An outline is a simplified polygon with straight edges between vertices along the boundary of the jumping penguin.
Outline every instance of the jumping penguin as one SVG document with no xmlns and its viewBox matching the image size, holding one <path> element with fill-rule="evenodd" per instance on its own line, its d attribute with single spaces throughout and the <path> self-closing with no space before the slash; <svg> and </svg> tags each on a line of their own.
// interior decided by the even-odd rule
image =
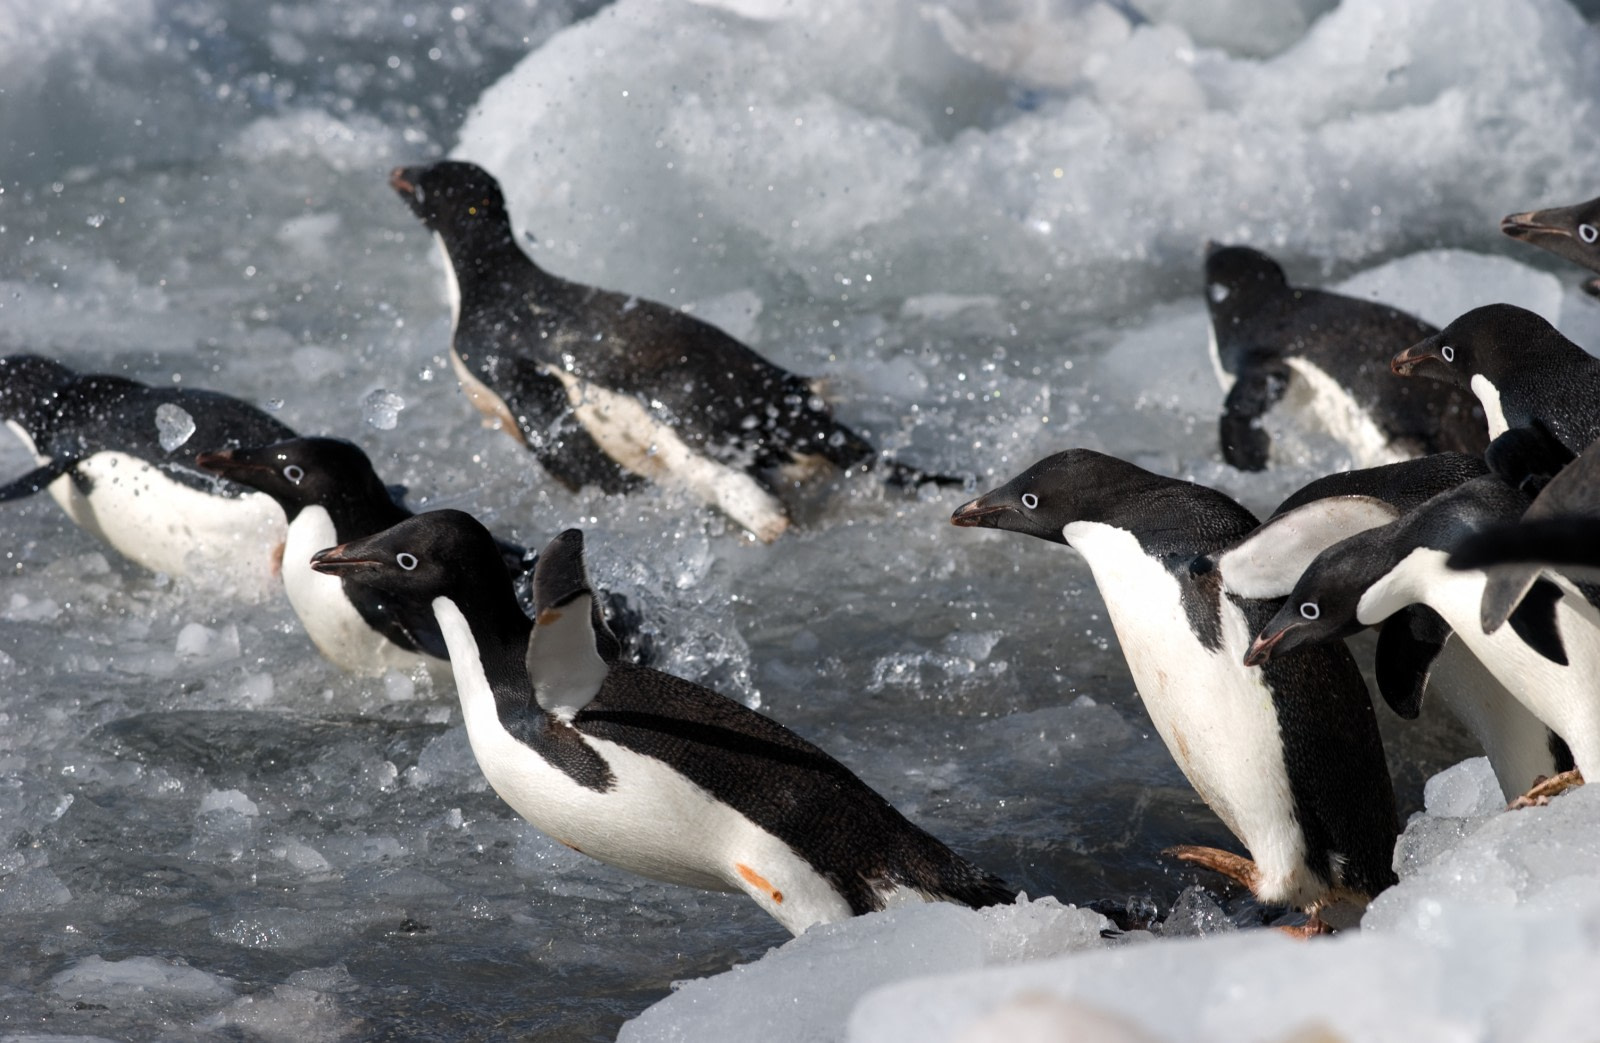
<svg viewBox="0 0 1600 1043">
<path fill-rule="evenodd" d="M 1445 565 L 1451 550 L 1467 536 L 1521 516 L 1527 500 L 1494 475 L 1474 479 L 1433 498 L 1393 524 L 1367 530 L 1335 544 L 1317 556 L 1294 585 L 1282 608 L 1259 632 L 1245 661 L 1255 664 L 1294 660 L 1291 651 L 1347 635 L 1364 626 L 1377 625 L 1406 607 L 1421 603 L 1435 611 L 1496 679 L 1536 717 L 1565 742 L 1578 769 L 1600 770 L 1600 701 L 1595 698 L 1595 677 L 1600 675 L 1600 616 L 1580 595 L 1548 580 L 1536 585 L 1510 619 L 1510 626 L 1489 635 L 1478 622 L 1486 577 L 1482 571 L 1453 571 Z"/>
<path fill-rule="evenodd" d="M 1278 604 L 1226 596 L 1219 571 L 1204 557 L 1234 544 L 1257 526 L 1255 517 L 1225 495 L 1206 487 L 1150 473 L 1126 462 L 1081 448 L 1047 457 L 1002 486 L 956 509 L 951 520 L 956 525 L 1006 529 L 1072 547 L 1085 556 L 1152 722 L 1197 793 L 1250 852 L 1251 859 L 1208 848 L 1182 847 L 1173 853 L 1239 880 L 1264 901 L 1310 912 L 1312 931 L 1324 926 L 1319 914 L 1338 902 L 1360 906 L 1396 880 L 1390 863 L 1398 827 L 1392 787 L 1371 702 L 1356 664 L 1342 644 L 1323 647 L 1312 658 L 1287 660 L 1265 673 L 1246 669 L 1241 660 L 1251 638 Z"/>
<path fill-rule="evenodd" d="M 385 532 L 318 553 L 314 567 L 432 609 L 448 645 L 469 739 L 479 766 L 497 793 L 530 823 L 575 850 L 643 876 L 704 889 L 745 893 L 793 933 L 909 899 L 954 901 L 976 907 L 1011 902 L 1015 892 L 914 825 L 836 760 L 770 719 L 690 681 L 620 661 L 617 642 L 602 620 L 584 570 L 582 533 L 574 528 L 556 537 L 540 555 L 533 581 L 536 621 L 531 627 L 499 573 L 498 552 L 487 530 L 461 511 L 421 513 Z"/>
<path fill-rule="evenodd" d="M 53 360 L 26 354 L 0 358 L 0 416 L 34 456 L 38 467 L 0 488 L 0 502 L 16 500 L 46 489 L 74 523 L 141 567 L 175 576 L 190 575 L 230 587 L 235 593 L 258 597 L 274 585 L 285 534 L 282 513 L 269 497 L 200 471 L 192 465 L 196 449 L 218 449 L 295 437 L 291 429 L 250 404 L 217 392 L 176 387 L 156 388 L 113 374 L 80 374 Z"/>
<path fill-rule="evenodd" d="M 498 182 L 482 168 L 468 162 L 448 161 L 393 171 L 391 185 L 436 237 L 446 255 L 453 315 L 451 365 L 476 408 L 532 450 L 548 472 L 572 489 L 592 484 L 608 492 L 625 491 L 643 478 L 686 492 L 715 507 L 765 543 L 780 536 L 791 520 L 778 491 L 828 468 L 872 468 L 878 455 L 865 439 L 834 419 L 816 384 L 778 367 L 714 326 L 666 305 L 561 279 L 536 265 L 518 245 Z M 886 460 L 887 478 L 897 484 L 961 484 L 963 479 L 929 474 Z"/>
<path fill-rule="evenodd" d="M 1269 256 L 1250 247 L 1209 244 L 1205 264 L 1206 296 L 1210 317 L 1210 355 L 1227 398 L 1219 427 L 1223 459 L 1241 470 L 1264 470 L 1271 442 L 1260 420 L 1286 396 L 1350 451 L 1358 467 L 1368 467 L 1439 451 L 1482 452 L 1486 443 L 1480 414 L 1467 396 L 1450 388 L 1408 385 L 1385 372 L 1385 361 L 1392 353 L 1437 331 L 1430 325 L 1391 306 L 1315 289 L 1291 286 L 1282 267 Z"/>
</svg>

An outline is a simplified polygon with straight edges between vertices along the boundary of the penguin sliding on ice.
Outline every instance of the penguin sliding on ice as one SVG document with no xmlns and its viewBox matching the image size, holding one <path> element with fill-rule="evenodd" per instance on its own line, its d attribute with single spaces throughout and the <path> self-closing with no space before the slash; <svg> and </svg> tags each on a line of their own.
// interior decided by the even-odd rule
<svg viewBox="0 0 1600 1043">
<path fill-rule="evenodd" d="M 404 670 L 448 659 L 448 651 L 430 606 L 387 596 L 368 585 L 313 570 L 310 558 L 320 549 L 379 533 L 413 516 L 414 512 L 397 500 L 376 473 L 367 454 L 353 443 L 336 438 L 310 437 L 199 455 L 197 466 L 270 496 L 281 507 L 288 522 L 282 569 L 286 594 L 305 630 L 323 655 L 346 672 L 378 677 L 391 668 Z M 607 599 L 614 630 L 620 617 L 630 660 L 648 652 L 638 646 L 637 627 L 623 598 Z M 497 540 L 506 576 L 514 581 L 531 568 L 532 556 L 513 544 Z"/>
<path fill-rule="evenodd" d="M 1572 768 L 1571 755 L 1562 741 L 1501 684 L 1435 611 L 1420 603 L 1397 611 L 1379 625 L 1374 671 L 1380 695 L 1397 715 L 1409 721 L 1419 716 L 1428 692 L 1467 728 L 1487 755 L 1508 802 L 1529 790 L 1539 780 Z M 1343 539 L 1396 521 L 1435 496 L 1489 473 L 1484 461 L 1474 456 L 1447 453 L 1319 478 L 1286 499 L 1267 521 L 1238 543 L 1215 556 L 1226 593 L 1261 599 L 1286 598 L 1318 555 Z M 1362 628 L 1355 626 L 1338 636 L 1348 636 Z"/>
<path fill-rule="evenodd" d="M 1090 567 L 1149 717 L 1184 774 L 1201 797 L 1250 852 L 1250 859 L 1208 848 L 1180 847 L 1173 854 L 1224 873 L 1249 887 L 1262 902 L 1306 910 L 1312 931 L 1324 926 L 1320 914 L 1336 903 L 1361 906 L 1397 879 L 1390 864 L 1398 827 L 1392 787 L 1374 714 L 1360 671 L 1343 645 L 1326 645 L 1309 658 L 1285 660 L 1264 673 L 1245 668 L 1242 661 L 1250 639 L 1276 609 L 1276 602 L 1228 597 L 1217 570 L 1205 556 L 1231 546 L 1257 526 L 1254 516 L 1227 496 L 1206 487 L 1158 475 L 1094 451 L 1075 449 L 1047 457 L 1002 486 L 956 509 L 951 521 L 958 526 L 1000 528 L 1078 549 Z"/>
<path fill-rule="evenodd" d="M 620 661 L 617 642 L 600 617 L 584 568 L 582 532 L 568 529 L 542 551 L 532 580 L 537 621 L 530 626 L 500 572 L 497 548 L 485 529 L 461 511 L 437 511 L 416 516 L 378 535 L 323 551 L 314 558 L 317 570 L 368 585 L 390 597 L 432 607 L 449 648 L 470 745 L 488 782 L 513 809 L 542 831 L 591 857 L 650 878 L 712 890 L 745 893 L 792 932 L 874 910 L 903 899 L 946 900 L 977 907 L 1012 902 L 1015 892 L 914 825 L 836 760 L 776 722 L 718 694 L 676 677 Z"/>
<path fill-rule="evenodd" d="M 1253 664 L 1293 661 L 1292 651 L 1348 635 L 1363 626 L 1377 625 L 1408 606 L 1423 604 L 1435 611 L 1492 675 L 1539 720 L 1564 741 L 1578 770 L 1600 771 L 1600 705 L 1594 679 L 1600 675 L 1600 616 L 1580 595 L 1548 580 L 1534 586 L 1507 626 L 1490 635 L 1480 626 L 1480 607 L 1487 578 L 1481 571 L 1454 571 L 1445 566 L 1450 552 L 1469 535 L 1520 517 L 1527 499 L 1493 475 L 1472 480 L 1433 498 L 1398 521 L 1351 536 L 1319 554 L 1294 585 L 1282 608 L 1259 632 L 1246 660 Z"/>
<path fill-rule="evenodd" d="M 1210 319 L 1210 354 L 1227 398 L 1219 427 L 1223 459 L 1240 470 L 1263 470 L 1267 464 L 1270 440 L 1260 421 L 1282 399 L 1299 407 L 1349 450 L 1359 468 L 1441 451 L 1481 453 L 1486 443 L 1481 414 L 1466 395 L 1449 388 L 1406 384 L 1386 372 L 1386 360 L 1395 352 L 1436 332 L 1430 325 L 1391 306 L 1315 289 L 1291 286 L 1281 266 L 1269 256 L 1250 247 L 1209 244 L 1205 264 L 1206 296 Z"/>
<path fill-rule="evenodd" d="M 0 416 L 36 459 L 36 469 L 0 487 L 0 502 L 16 500 L 46 489 L 74 523 L 144 568 L 173 575 L 194 575 L 225 584 L 242 594 L 261 595 L 274 584 L 284 537 L 283 516 L 269 497 L 205 473 L 192 466 L 196 450 L 219 449 L 295 437 L 291 429 L 250 404 L 217 392 L 173 387 L 154 388 L 124 377 L 106 374 L 84 375 L 38 355 L 0 357 Z"/>
<path fill-rule="evenodd" d="M 390 183 L 424 224 L 435 233 L 447 257 L 453 318 L 451 361 L 473 405 L 532 450 L 546 470 L 572 490 L 591 484 L 609 492 L 625 491 L 643 478 L 685 492 L 718 509 L 765 543 L 780 536 L 791 520 L 778 490 L 828 468 L 871 468 L 879 462 L 873 446 L 834 418 L 814 383 L 776 366 L 721 330 L 670 306 L 561 279 L 535 264 L 517 244 L 499 184 L 482 168 L 465 161 L 394 170 Z M 962 484 L 963 479 L 929 474 L 886 460 L 887 478 L 895 484 Z"/>
<path fill-rule="evenodd" d="M 1593 271 L 1600 272 L 1600 197 L 1586 202 L 1568 206 L 1515 213 L 1502 218 L 1501 229 L 1504 234 L 1542 248 Z M 1600 295 L 1600 278 L 1590 278 L 1581 284 L 1584 291 L 1592 295 Z"/>
</svg>

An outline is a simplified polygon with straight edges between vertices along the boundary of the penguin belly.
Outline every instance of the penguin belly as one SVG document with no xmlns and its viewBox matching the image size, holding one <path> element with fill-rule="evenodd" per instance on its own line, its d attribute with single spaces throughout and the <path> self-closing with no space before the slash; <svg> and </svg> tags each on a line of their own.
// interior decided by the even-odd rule
<svg viewBox="0 0 1600 1043">
<path fill-rule="evenodd" d="M 1491 634 L 1483 633 L 1479 613 L 1487 575 L 1478 571 L 1453 572 L 1446 567 L 1447 552 L 1419 547 L 1374 585 L 1359 601 L 1357 618 L 1363 623 L 1384 618 L 1406 605 L 1420 600 L 1437 612 L 1498 681 L 1536 717 L 1566 741 L 1583 776 L 1600 778 L 1600 706 L 1596 678 L 1600 678 L 1600 628 L 1594 625 L 1585 611 L 1572 607 L 1570 594 L 1555 602 L 1555 621 L 1568 661 L 1566 666 L 1551 661 L 1529 646 L 1508 623 Z"/>
<path fill-rule="evenodd" d="M 1295 377 L 1288 391 L 1291 408 L 1309 413 L 1323 430 L 1351 452 L 1356 468 L 1366 468 L 1395 463 L 1412 458 L 1413 454 L 1395 447 L 1370 414 L 1341 383 L 1322 369 L 1304 358 L 1286 357 L 1285 362 Z"/>
<path fill-rule="evenodd" d="M 1221 598 L 1221 645 L 1215 652 L 1204 645 L 1190 626 L 1178 580 L 1158 561 L 1145 553 L 1131 532 L 1099 523 L 1074 522 L 1063 529 L 1066 539 L 1088 562 L 1149 717 L 1190 784 L 1249 851 L 1259 871 L 1258 897 L 1265 901 L 1302 907 L 1312 904 L 1329 889 L 1307 866 L 1305 842 L 1299 828 L 1273 693 L 1261 679 L 1261 672 L 1243 667 L 1242 660 L 1253 636 L 1242 614 L 1225 598 Z"/>
<path fill-rule="evenodd" d="M 284 512 L 269 496 L 252 490 L 235 497 L 210 494 L 177 481 L 147 461 L 122 452 L 104 451 L 89 456 L 49 484 L 48 491 L 74 524 L 112 546 L 120 554 L 146 568 L 176 576 L 194 576 L 210 587 L 224 586 L 246 597 L 262 597 L 276 585 L 276 573 L 285 538 Z"/>
<path fill-rule="evenodd" d="M 365 676 L 380 676 L 392 668 L 404 671 L 433 662 L 426 656 L 401 648 L 372 628 L 347 598 L 340 578 L 313 570 L 309 562 L 314 552 L 340 544 L 335 527 L 325 508 L 316 505 L 302 509 L 288 528 L 284 548 L 282 573 L 286 594 L 307 635 L 326 658 L 347 672 Z"/>
<path fill-rule="evenodd" d="M 789 846 L 733 808 L 715 798 L 666 763 L 606 740 L 576 735 L 606 762 L 614 782 L 603 791 L 582 785 L 508 732 L 500 720 L 469 625 L 452 601 L 437 598 L 433 606 L 449 649 L 469 741 L 481 770 L 498 795 L 532 825 L 567 846 L 596 859 L 649 878 L 709 890 L 744 893 L 796 935 L 810 926 L 851 917 L 850 905 L 823 876 Z"/>
<path fill-rule="evenodd" d="M 1539 778 L 1552 776 L 1560 770 L 1550 747 L 1551 729 L 1518 700 L 1466 646 L 1459 635 L 1452 633 L 1436 660 L 1429 679 L 1429 691 L 1434 692 L 1483 748 L 1507 802 L 1527 792 Z"/>
<path fill-rule="evenodd" d="M 786 530 L 790 521 L 781 501 L 745 471 L 722 463 L 690 448 L 672 427 L 660 421 L 636 398 L 600 387 L 558 367 L 546 366 L 546 371 L 561 381 L 576 417 L 603 451 L 627 471 L 646 477 L 666 487 L 682 490 L 719 509 L 763 542 L 772 542 Z"/>
</svg>

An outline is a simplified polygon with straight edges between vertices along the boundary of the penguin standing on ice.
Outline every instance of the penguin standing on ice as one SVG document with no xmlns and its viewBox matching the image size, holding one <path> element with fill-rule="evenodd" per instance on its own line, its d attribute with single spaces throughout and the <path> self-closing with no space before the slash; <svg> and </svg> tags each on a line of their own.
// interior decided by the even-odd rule
<svg viewBox="0 0 1600 1043">
<path fill-rule="evenodd" d="M 644 478 L 688 493 L 720 510 L 763 542 L 778 538 L 790 521 L 777 490 L 828 468 L 873 467 L 877 453 L 867 441 L 835 420 L 814 383 L 774 365 L 722 331 L 671 306 L 564 280 L 537 266 L 518 246 L 498 182 L 471 162 L 445 161 L 430 166 L 396 169 L 390 182 L 416 215 L 435 233 L 447 257 L 453 317 L 451 364 L 474 406 L 527 446 L 549 473 L 573 490 L 591 484 L 609 492 L 624 491 Z M 887 476 L 896 484 L 959 484 L 963 480 L 929 475 L 890 461 Z"/>
<path fill-rule="evenodd" d="M 472 517 L 452 510 L 420 514 L 381 534 L 321 552 L 315 568 L 367 584 L 390 597 L 432 607 L 449 648 L 470 745 L 489 783 L 523 818 L 569 847 L 642 876 L 705 889 L 745 893 L 793 933 L 908 899 L 955 901 L 975 907 L 1011 902 L 1016 893 L 911 823 L 833 758 L 767 717 L 686 680 L 620 661 L 617 642 L 603 622 L 584 571 L 582 532 L 568 529 L 542 551 L 532 580 L 537 621 L 531 627 L 500 574 L 495 542 Z"/>
<path fill-rule="evenodd" d="M 1300 908 L 1312 914 L 1311 930 L 1322 926 L 1319 913 L 1342 901 L 1361 905 L 1397 879 L 1390 864 L 1398 827 L 1392 787 L 1373 710 L 1358 668 L 1343 645 L 1326 646 L 1310 658 L 1286 660 L 1269 673 L 1247 670 L 1241 662 L 1250 640 L 1277 604 L 1227 596 L 1218 570 L 1204 557 L 1231 546 L 1257 526 L 1251 513 L 1216 490 L 1162 476 L 1090 450 L 1076 449 L 1045 458 L 1009 482 L 955 510 L 953 524 L 1006 529 L 1075 548 L 1088 562 L 1151 721 L 1195 790 L 1250 852 L 1250 859 L 1212 849 L 1182 846 L 1174 854 L 1225 873 L 1249 887 L 1264 902 Z"/>
<path fill-rule="evenodd" d="M 1524 793 L 1538 781 L 1573 767 L 1566 744 L 1504 687 L 1434 610 L 1419 603 L 1400 610 L 1381 622 L 1376 646 L 1375 671 L 1379 692 L 1397 715 L 1410 721 L 1420 715 L 1425 693 L 1432 692 L 1470 732 L 1487 755 L 1508 801 Z M 1312 482 L 1285 500 L 1261 527 L 1215 558 L 1227 593 L 1262 599 L 1280 599 L 1289 595 L 1318 554 L 1347 537 L 1394 522 L 1437 495 L 1489 473 L 1482 459 L 1464 454 L 1437 454 L 1394 464 L 1326 476 Z"/>
<path fill-rule="evenodd" d="M 1502 219 L 1501 229 L 1504 234 L 1542 248 L 1593 271 L 1600 272 L 1600 197 L 1580 204 L 1511 214 Z M 1582 288 L 1591 295 L 1600 295 L 1600 278 L 1591 278 L 1582 283 Z"/>
<path fill-rule="evenodd" d="M 384 531 L 414 515 L 380 479 L 365 452 L 349 441 L 323 437 L 309 437 L 200 455 L 196 462 L 200 467 L 274 498 L 288 519 L 282 570 L 286 594 L 306 631 L 323 655 L 347 672 L 370 676 L 448 659 L 448 651 L 430 606 L 387 596 L 365 584 L 319 572 L 310 565 L 316 551 Z M 513 544 L 497 540 L 506 576 L 515 581 L 531 567 L 531 555 Z M 630 659 L 649 654 L 639 643 L 637 628 L 624 599 L 608 600 L 613 622 L 624 616 Z"/>
<path fill-rule="evenodd" d="M 1490 437 L 1499 440 L 1508 430 L 1533 428 L 1547 432 L 1566 452 L 1550 474 L 1600 437 L 1600 361 L 1564 336 L 1537 313 L 1504 302 L 1480 307 L 1461 315 L 1442 330 L 1395 354 L 1390 366 L 1399 376 L 1417 376 L 1470 389 L 1483 406 Z"/>
<path fill-rule="evenodd" d="M 1486 443 L 1481 416 L 1467 396 L 1448 388 L 1408 385 L 1385 371 L 1385 360 L 1398 350 L 1436 332 L 1432 326 L 1393 307 L 1320 290 L 1291 286 L 1281 266 L 1268 255 L 1248 247 L 1210 244 L 1205 261 L 1206 295 L 1210 318 L 1210 354 L 1227 398 L 1219 427 L 1223 459 L 1241 470 L 1265 469 L 1271 442 L 1260 421 L 1283 398 L 1305 411 L 1350 451 L 1358 466 L 1367 467 L 1443 450 L 1481 454 Z"/>
<path fill-rule="evenodd" d="M 1579 771 L 1600 771 L 1600 706 L 1594 678 L 1600 677 L 1600 614 L 1574 591 L 1547 580 L 1536 583 L 1506 626 L 1490 634 L 1480 624 L 1480 607 L 1487 578 L 1482 571 L 1453 571 L 1445 565 L 1451 550 L 1471 534 L 1520 517 L 1527 499 L 1493 475 L 1473 480 L 1433 498 L 1397 522 L 1351 536 L 1319 554 L 1294 585 L 1281 610 L 1259 631 L 1246 660 L 1253 665 L 1293 661 L 1292 651 L 1345 636 L 1364 626 L 1376 625 L 1409 606 L 1423 604 L 1436 612 L 1493 676 L 1536 717 L 1565 742 Z"/>
<path fill-rule="evenodd" d="M 77 373 L 55 361 L 32 355 L 0 357 L 0 416 L 34 456 L 38 467 L 0 488 L 0 503 L 47 490 L 74 523 L 143 567 L 172 575 L 195 575 L 224 583 L 243 593 L 261 594 L 273 583 L 284 538 L 283 515 L 269 497 L 197 470 L 192 463 L 197 449 L 219 449 L 295 437 L 291 429 L 248 403 L 216 392 L 181 388 L 154 388 L 117 375 Z"/>
</svg>

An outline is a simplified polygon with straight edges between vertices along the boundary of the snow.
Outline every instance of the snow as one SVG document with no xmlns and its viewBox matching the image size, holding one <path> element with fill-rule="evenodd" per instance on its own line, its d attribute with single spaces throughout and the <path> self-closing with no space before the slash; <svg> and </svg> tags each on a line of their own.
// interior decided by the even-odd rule
<svg viewBox="0 0 1600 1043">
<path fill-rule="evenodd" d="M 1274 470 L 1244 476 L 1218 461 L 1200 263 L 1205 240 L 1247 242 L 1278 255 L 1294 281 L 1395 302 L 1439 324 L 1490 299 L 1530 306 L 1585 346 L 1600 346 L 1600 311 L 1566 263 L 1499 235 L 1502 214 L 1593 197 L 1600 42 L 1585 12 L 1554 0 L 1464 6 L 1440 0 L 891 0 L 576 0 L 423 7 L 391 1 L 0 4 L 0 346 L 167 386 L 212 388 L 255 401 L 298 430 L 354 438 L 416 507 L 460 506 L 527 546 L 582 526 L 596 580 L 638 608 L 662 666 L 763 709 L 842 759 L 918 823 L 1035 897 L 1015 910 L 902 907 L 790 940 L 748 901 L 628 878 L 532 831 L 491 793 L 471 758 L 449 680 L 426 671 L 350 679 L 317 656 L 281 599 L 240 605 L 199 578 L 145 574 L 73 527 L 44 495 L 0 506 L 0 762 L 0 1033 L 9 1037 L 354 1039 L 386 1030 L 433 1038 L 564 1036 L 657 1038 L 1012 1039 L 1010 1024 L 1095 1026 L 1102 1038 L 1531 1038 L 1587 1035 L 1595 1019 L 1595 796 L 1506 815 L 1462 731 L 1429 707 L 1415 724 L 1381 714 L 1407 827 L 1397 858 L 1404 883 L 1375 904 L 1360 935 L 1296 946 L 1257 926 L 1271 915 L 1220 882 L 1159 858 L 1172 843 L 1232 845 L 1153 735 L 1085 568 L 1061 547 L 946 524 L 961 489 L 903 497 L 847 480 L 770 549 L 674 494 L 574 495 L 543 479 L 512 440 L 480 426 L 447 367 L 448 303 L 433 240 L 385 185 L 389 168 L 453 152 L 500 174 L 525 244 L 557 273 L 689 307 L 825 386 L 845 421 L 917 464 L 990 482 L 1073 444 L 1220 487 L 1260 512 L 1348 454 L 1274 414 Z M 1164 928 L 1105 939 L 1091 906 Z M 0 480 L 35 466 L 18 441 L 0 437 Z"/>
</svg>

